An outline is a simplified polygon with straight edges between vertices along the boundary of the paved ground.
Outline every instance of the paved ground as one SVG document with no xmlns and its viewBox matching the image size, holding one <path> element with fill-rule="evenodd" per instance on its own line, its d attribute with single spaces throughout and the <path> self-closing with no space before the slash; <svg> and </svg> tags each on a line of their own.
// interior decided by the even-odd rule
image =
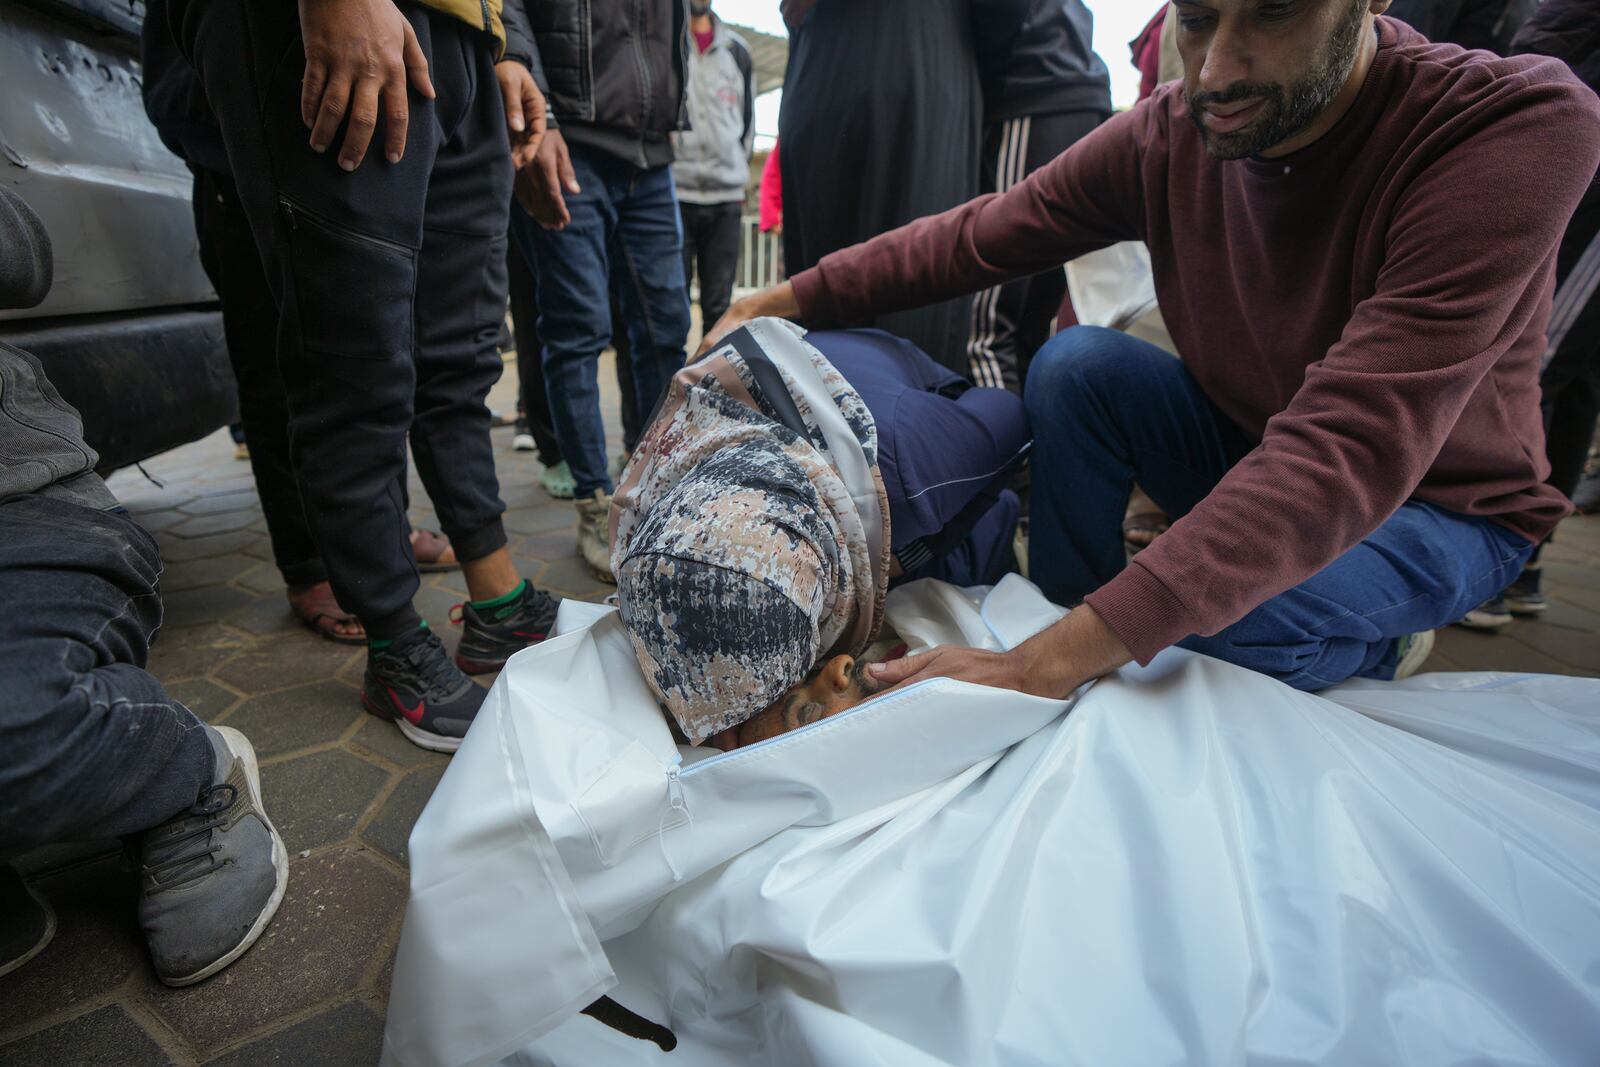
<svg viewBox="0 0 1600 1067">
<path fill-rule="evenodd" d="M 362 651 L 320 640 L 290 621 L 246 464 L 234 461 L 227 437 L 221 433 L 145 464 L 162 488 L 132 470 L 114 475 L 110 485 L 161 542 L 166 560 L 166 620 L 150 668 L 204 718 L 242 728 L 262 756 L 264 798 L 292 853 L 290 888 L 280 914 L 257 947 L 220 977 L 187 990 L 169 990 L 154 980 L 133 915 L 134 883 L 105 844 L 48 850 L 26 861 L 61 918 L 56 941 L 30 965 L 0 981 L 0 1063 L 22 1067 L 100 1064 L 354 1065 L 376 1063 L 393 955 L 406 896 L 406 836 L 443 771 L 445 760 L 409 745 L 391 725 L 368 717 L 357 707 Z M 1453 630 L 1442 635 L 1433 669 L 1495 669 L 1600 675 L 1600 517 L 1569 520 L 1546 555 L 1554 607 L 1541 623 L 1522 623 L 1496 638 Z M 563 595 L 594 598 L 605 594 L 576 557 L 571 506 L 550 500 L 535 484 L 539 468 L 529 454 L 511 453 L 509 428 L 495 433 L 512 549 L 524 575 Z M 418 606 L 449 644 L 456 639 L 447 611 L 465 596 L 458 574 L 426 578 Z M 434 525 L 421 488 L 413 486 L 416 523 Z M 510 375 L 492 399 L 509 411 Z"/>
</svg>

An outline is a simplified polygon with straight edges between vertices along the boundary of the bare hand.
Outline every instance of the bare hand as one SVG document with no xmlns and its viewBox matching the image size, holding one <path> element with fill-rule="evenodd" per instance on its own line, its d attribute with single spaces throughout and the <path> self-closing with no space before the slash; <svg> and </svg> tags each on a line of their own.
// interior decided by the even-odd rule
<svg viewBox="0 0 1600 1067">
<path fill-rule="evenodd" d="M 699 358 L 709 352 L 726 334 L 755 319 L 763 317 L 797 318 L 801 312 L 790 282 L 786 281 L 735 301 L 717 322 L 705 334 L 694 358 Z"/>
<path fill-rule="evenodd" d="M 299 0 L 300 23 L 306 62 L 302 86 L 301 117 L 311 131 L 310 144 L 314 151 L 325 152 L 342 124 L 348 124 L 339 156 L 339 166 L 351 172 L 363 161 L 376 127 L 381 104 L 385 122 L 385 154 L 390 163 L 398 163 L 405 150 L 409 117 L 407 83 L 429 100 L 435 97 L 425 57 L 411 25 L 391 0 Z"/>
<path fill-rule="evenodd" d="M 1056 694 L 1041 692 L 1028 676 L 1025 664 L 1015 650 L 1004 653 L 954 646 L 942 646 L 924 653 L 907 656 L 895 661 L 873 665 L 868 669 L 876 680 L 890 686 L 911 684 L 936 677 L 947 677 L 993 688 L 1007 689 L 1042 696 L 1052 696 Z"/>
<path fill-rule="evenodd" d="M 504 60 L 496 64 L 496 74 L 503 98 L 511 147 L 513 166 L 519 170 L 533 161 L 547 128 L 546 103 L 531 74 L 521 63 L 514 60 Z"/>
<path fill-rule="evenodd" d="M 547 130 L 538 146 L 532 162 L 517 172 L 515 191 L 519 203 L 543 228 L 560 231 L 572 220 L 563 193 L 575 195 L 581 193 L 564 139 L 559 129 Z"/>
<path fill-rule="evenodd" d="M 990 687 L 1006 689 L 1053 699 L 1064 699 L 1085 682 L 1127 664 L 1132 659 L 1123 643 L 1092 608 L 1084 604 L 1053 625 L 1004 654 L 961 647 L 943 647 L 895 661 L 873 664 L 867 669 L 875 680 L 888 686 L 903 686 L 934 677 L 948 677 Z"/>
</svg>

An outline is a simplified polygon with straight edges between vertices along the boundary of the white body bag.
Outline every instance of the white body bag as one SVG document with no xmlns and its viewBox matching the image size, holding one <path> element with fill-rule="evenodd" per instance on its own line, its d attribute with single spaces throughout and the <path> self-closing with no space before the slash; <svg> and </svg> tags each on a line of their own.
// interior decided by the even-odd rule
<svg viewBox="0 0 1600 1067">
<path fill-rule="evenodd" d="M 398 1067 L 528 1064 L 841 1065 L 1235 1064 L 1595 1064 L 1600 1046 L 1600 681 L 1542 676 L 1444 675 L 1311 694 L 1179 649 L 1083 690 L 1075 705 L 939 679 L 892 693 L 793 733 L 726 754 L 675 747 L 612 610 L 567 601 L 553 638 L 511 659 L 411 836 L 411 895 L 391 995 L 383 1062 Z M 914 649 L 943 642 L 1009 648 L 1061 615 L 1024 580 L 1012 575 L 990 592 L 919 581 L 891 593 L 888 622 Z M 604 993 L 677 1034 L 675 1052 L 626 1037 L 576 1012 Z"/>
</svg>

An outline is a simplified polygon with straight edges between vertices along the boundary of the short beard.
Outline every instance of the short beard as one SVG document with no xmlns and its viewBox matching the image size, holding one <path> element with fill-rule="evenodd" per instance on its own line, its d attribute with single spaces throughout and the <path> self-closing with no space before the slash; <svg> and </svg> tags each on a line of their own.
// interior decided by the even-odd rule
<svg viewBox="0 0 1600 1067">
<path fill-rule="evenodd" d="M 1191 117 L 1210 156 L 1220 160 L 1234 160 L 1258 155 L 1296 136 L 1312 124 L 1333 101 L 1349 77 L 1359 53 L 1367 0 L 1355 0 L 1328 42 L 1319 61 L 1305 76 L 1287 87 L 1279 83 L 1239 83 L 1221 92 L 1201 92 L 1185 93 Z M 1264 101 L 1258 118 L 1243 129 L 1221 134 L 1209 130 L 1204 122 L 1202 105 L 1227 104 L 1257 97 Z"/>
</svg>

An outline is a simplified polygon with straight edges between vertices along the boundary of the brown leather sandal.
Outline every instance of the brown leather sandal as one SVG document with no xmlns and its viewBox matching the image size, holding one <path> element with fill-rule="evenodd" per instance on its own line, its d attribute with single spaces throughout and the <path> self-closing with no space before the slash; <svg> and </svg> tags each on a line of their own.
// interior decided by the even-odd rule
<svg viewBox="0 0 1600 1067">
<path fill-rule="evenodd" d="M 336 643 L 349 644 L 366 644 L 367 635 L 359 619 L 340 607 L 329 583 L 325 581 L 311 586 L 289 588 L 286 593 L 293 616 L 318 635 Z M 353 625 L 359 630 L 354 633 L 341 633 L 338 627 Z"/>
<path fill-rule="evenodd" d="M 410 539 L 419 572 L 438 572 L 457 569 L 459 564 L 449 539 L 441 533 L 429 530 L 413 530 Z"/>
</svg>

